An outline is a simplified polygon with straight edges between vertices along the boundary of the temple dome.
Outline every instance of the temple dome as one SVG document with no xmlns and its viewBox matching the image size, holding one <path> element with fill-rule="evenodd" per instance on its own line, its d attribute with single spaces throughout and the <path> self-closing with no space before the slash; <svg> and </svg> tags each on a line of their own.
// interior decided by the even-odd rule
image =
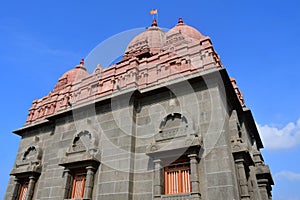
<svg viewBox="0 0 300 200">
<path fill-rule="evenodd" d="M 65 86 L 76 81 L 78 81 L 88 76 L 89 74 L 86 69 L 84 65 L 84 59 L 82 59 L 79 65 L 75 66 L 76 67 L 68 71 L 61 76 L 61 78 L 59 78 L 58 82 L 55 87 L 54 91 L 57 91 L 62 89 L 66 87 Z"/>
<path fill-rule="evenodd" d="M 188 25 L 184 23 L 183 22 L 182 18 L 179 18 L 178 22 L 173 28 L 168 31 L 168 34 L 178 32 L 185 36 L 187 36 L 194 39 L 199 40 L 200 40 L 206 37 L 205 36 L 201 34 L 198 30 L 193 27 Z"/>
<path fill-rule="evenodd" d="M 157 25 L 157 21 L 154 19 L 152 23 L 151 27 L 147 28 L 144 32 L 136 36 L 128 45 L 125 51 L 123 60 L 124 59 L 132 57 L 137 57 L 145 53 L 155 54 L 155 53 L 160 51 L 164 44 L 165 40 L 165 32 L 158 27 Z"/>
</svg>

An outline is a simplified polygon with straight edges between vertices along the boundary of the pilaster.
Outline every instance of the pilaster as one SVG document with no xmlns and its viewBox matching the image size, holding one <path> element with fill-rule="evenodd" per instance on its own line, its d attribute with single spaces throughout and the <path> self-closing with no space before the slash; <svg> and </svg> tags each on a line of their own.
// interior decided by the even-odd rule
<svg viewBox="0 0 300 200">
<path fill-rule="evenodd" d="M 154 163 L 154 171 L 155 169 L 154 174 L 154 197 L 160 197 L 162 194 L 163 190 L 162 179 L 163 175 L 161 161 L 160 159 L 157 159 L 153 161 Z"/>
<path fill-rule="evenodd" d="M 28 190 L 26 196 L 26 200 L 31 200 L 33 196 L 34 189 L 36 181 L 36 177 L 32 176 L 29 177 L 29 181 Z"/>
<path fill-rule="evenodd" d="M 198 173 L 198 159 L 197 161 L 198 155 L 196 154 L 191 154 L 187 156 L 190 158 L 190 163 L 191 177 L 191 182 L 192 188 L 191 195 L 195 197 L 200 197 L 200 189 Z"/>
<path fill-rule="evenodd" d="M 237 168 L 238 178 L 240 189 L 240 195 L 242 200 L 250 200 L 249 190 L 248 187 L 248 183 L 245 168 L 244 164 L 244 160 L 242 159 L 237 159 L 239 160 L 235 160 L 235 163 Z"/>
<path fill-rule="evenodd" d="M 64 193 L 64 199 L 67 199 L 70 195 L 72 186 L 71 188 L 71 184 L 72 178 L 71 172 L 67 167 L 64 171 L 64 182 L 63 186 L 64 185 L 63 189 Z"/>
<path fill-rule="evenodd" d="M 87 171 L 85 187 L 84 198 L 87 199 L 92 199 L 92 193 L 94 182 L 94 175 L 96 170 L 93 166 L 90 166 L 86 167 Z"/>
<path fill-rule="evenodd" d="M 18 199 L 18 195 L 21 187 L 20 180 L 16 177 L 15 176 L 13 190 L 11 198 L 12 200 L 16 200 Z"/>
</svg>

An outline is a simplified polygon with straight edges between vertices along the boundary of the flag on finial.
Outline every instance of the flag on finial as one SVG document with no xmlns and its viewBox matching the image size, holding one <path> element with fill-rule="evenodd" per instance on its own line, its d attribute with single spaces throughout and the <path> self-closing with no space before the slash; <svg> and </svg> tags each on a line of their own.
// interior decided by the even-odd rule
<svg viewBox="0 0 300 200">
<path fill-rule="evenodd" d="M 154 10 L 150 10 L 150 14 L 152 15 L 157 14 L 158 10 L 159 9 L 152 9 Z"/>
</svg>

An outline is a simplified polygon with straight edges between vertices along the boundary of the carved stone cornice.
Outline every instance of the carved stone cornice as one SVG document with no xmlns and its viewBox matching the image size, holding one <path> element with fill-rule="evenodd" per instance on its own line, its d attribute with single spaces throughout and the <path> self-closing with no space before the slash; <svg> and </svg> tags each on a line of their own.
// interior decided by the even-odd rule
<svg viewBox="0 0 300 200">
<path fill-rule="evenodd" d="M 270 185 L 274 185 L 274 182 L 271 174 L 270 169 L 268 165 L 259 165 L 261 166 L 256 166 L 255 169 L 256 176 L 259 182 L 260 179 L 266 179 L 268 180 L 268 184 Z"/>
</svg>

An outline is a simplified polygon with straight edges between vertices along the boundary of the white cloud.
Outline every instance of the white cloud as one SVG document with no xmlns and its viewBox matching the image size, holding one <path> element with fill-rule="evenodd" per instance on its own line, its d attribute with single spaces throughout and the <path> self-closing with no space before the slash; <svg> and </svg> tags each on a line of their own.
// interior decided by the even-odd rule
<svg viewBox="0 0 300 200">
<path fill-rule="evenodd" d="M 259 125 L 258 123 L 258 128 L 264 145 L 266 149 L 270 149 L 274 150 L 285 149 L 291 148 L 299 144 L 300 144 L 300 117 L 296 123 L 292 122 L 289 123 L 284 127 L 280 129 L 271 125 Z"/>
<path fill-rule="evenodd" d="M 275 176 L 276 179 L 286 179 L 290 181 L 300 181 L 300 173 L 297 173 L 289 171 L 281 171 L 275 174 Z"/>
</svg>

